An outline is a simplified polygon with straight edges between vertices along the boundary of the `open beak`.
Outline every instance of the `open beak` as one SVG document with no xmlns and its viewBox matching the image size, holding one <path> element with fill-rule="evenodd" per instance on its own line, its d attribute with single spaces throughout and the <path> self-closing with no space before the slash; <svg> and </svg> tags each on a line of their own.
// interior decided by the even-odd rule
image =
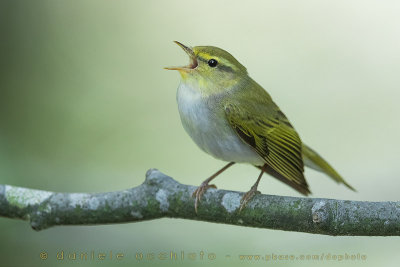
<svg viewBox="0 0 400 267">
<path fill-rule="evenodd" d="M 188 47 L 177 41 L 173 41 L 178 45 L 188 54 L 190 58 L 190 62 L 189 64 L 185 66 L 173 67 L 165 67 L 164 69 L 170 70 L 187 71 L 194 69 L 198 66 L 198 63 L 195 55 L 192 49 L 193 48 Z"/>
</svg>

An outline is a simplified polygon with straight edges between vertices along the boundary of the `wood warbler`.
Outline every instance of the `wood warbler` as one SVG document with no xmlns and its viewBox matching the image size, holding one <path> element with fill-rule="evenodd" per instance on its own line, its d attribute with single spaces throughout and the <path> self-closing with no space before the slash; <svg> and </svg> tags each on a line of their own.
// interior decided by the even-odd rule
<svg viewBox="0 0 400 267">
<path fill-rule="evenodd" d="M 179 70 L 181 77 L 181 82 L 177 91 L 177 102 L 181 120 L 184 128 L 196 144 L 203 150 L 216 158 L 229 162 L 226 166 L 207 179 L 193 192 L 196 213 L 201 198 L 207 189 L 216 186 L 209 184 L 214 178 L 235 163 L 249 163 L 262 170 L 256 182 L 241 200 L 240 211 L 244 208 L 249 200 L 258 192 L 257 187 L 264 171 L 303 194 L 307 195 L 311 193 L 304 176 L 304 164 L 308 167 L 323 172 L 336 181 L 344 184 L 349 188 L 354 190 L 326 161 L 313 150 L 302 142 L 298 134 L 286 116 L 273 101 L 269 94 L 248 75 L 246 68 L 230 54 L 224 50 L 213 46 L 197 46 L 192 48 L 175 41 L 190 57 L 190 64 L 186 66 L 165 68 L 171 70 Z"/>
</svg>

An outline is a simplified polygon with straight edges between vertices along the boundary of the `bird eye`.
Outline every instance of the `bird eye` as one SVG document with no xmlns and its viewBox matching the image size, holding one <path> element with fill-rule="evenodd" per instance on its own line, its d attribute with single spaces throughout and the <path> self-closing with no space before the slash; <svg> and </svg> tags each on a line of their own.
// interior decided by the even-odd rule
<svg viewBox="0 0 400 267">
<path fill-rule="evenodd" d="M 208 61 L 208 65 L 211 67 L 216 67 L 218 63 L 218 61 L 214 59 L 211 59 Z"/>
</svg>

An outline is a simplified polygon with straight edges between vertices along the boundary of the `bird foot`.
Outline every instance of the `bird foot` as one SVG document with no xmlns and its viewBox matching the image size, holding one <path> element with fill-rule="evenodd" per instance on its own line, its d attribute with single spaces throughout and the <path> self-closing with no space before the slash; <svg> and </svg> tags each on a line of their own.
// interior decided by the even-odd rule
<svg viewBox="0 0 400 267">
<path fill-rule="evenodd" d="M 209 188 L 218 188 L 213 184 L 209 185 L 208 182 L 204 182 L 193 192 L 192 197 L 196 198 L 195 199 L 195 210 L 196 214 L 197 212 L 198 205 L 202 196 L 206 191 Z"/>
<path fill-rule="evenodd" d="M 244 194 L 240 202 L 241 203 L 240 205 L 239 212 L 242 211 L 243 208 L 245 208 L 247 204 L 256 194 L 261 194 L 259 193 L 261 192 L 256 189 L 258 188 L 253 186 L 249 191 Z"/>
</svg>

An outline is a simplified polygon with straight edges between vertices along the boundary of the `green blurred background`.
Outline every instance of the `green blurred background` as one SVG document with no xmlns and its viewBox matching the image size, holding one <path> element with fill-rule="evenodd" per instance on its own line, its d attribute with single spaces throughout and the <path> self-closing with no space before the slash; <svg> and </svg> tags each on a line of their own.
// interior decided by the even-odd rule
<svg viewBox="0 0 400 267">
<path fill-rule="evenodd" d="M 400 2 L 392 1 L 146 1 L 0 1 L 0 183 L 63 192 L 94 192 L 120 190 L 142 184 L 147 168 L 157 168 L 183 183 L 197 185 L 224 164 L 203 153 L 190 139 L 181 126 L 175 99 L 176 90 L 180 78 L 178 73 L 163 70 L 164 66 L 186 64 L 187 56 L 171 41 L 178 40 L 188 45 L 214 45 L 226 49 L 247 67 L 251 76 L 267 90 L 294 124 L 302 139 L 328 159 L 358 192 L 353 192 L 311 169 L 306 174 L 314 197 L 378 201 L 399 200 L 400 170 L 398 166 L 400 141 L 399 105 L 400 63 Z M 292 266 L 354 265 L 365 266 L 398 266 L 400 242 L 399 237 L 335 237 L 247 228 L 176 219 L 164 219 L 133 224 L 79 227 L 63 226 L 39 232 L 32 231 L 26 222 L 0 218 L 0 266 L 70 266 L 85 265 L 122 266 L 136 264 L 135 252 L 156 253 L 174 251 L 216 253 L 217 260 L 172 261 L 144 260 L 139 265 L 182 266 L 224 266 L 263 265 L 272 263 L 260 262 L 242 262 L 237 259 L 238 254 L 366 254 L 368 260 L 347 262 L 274 261 L 273 265 Z M 216 180 L 218 188 L 247 191 L 255 181 L 258 171 L 250 165 L 233 166 Z M 69 252 L 121 252 L 126 255 L 123 261 L 56 262 L 55 253 L 62 250 Z M 297 196 L 296 191 L 265 175 L 259 188 L 263 193 Z M 49 259 L 41 261 L 38 254 L 43 251 L 49 252 Z"/>
</svg>

